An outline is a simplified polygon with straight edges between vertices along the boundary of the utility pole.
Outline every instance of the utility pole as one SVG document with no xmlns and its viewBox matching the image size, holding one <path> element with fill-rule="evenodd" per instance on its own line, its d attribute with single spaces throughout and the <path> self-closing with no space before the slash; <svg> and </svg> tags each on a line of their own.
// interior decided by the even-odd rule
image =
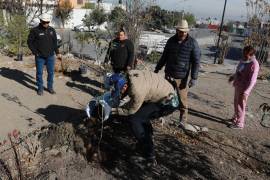
<svg viewBox="0 0 270 180">
<path fill-rule="evenodd" d="M 42 16 L 43 12 L 43 0 L 41 0 L 40 3 L 40 13 Z"/>
<path fill-rule="evenodd" d="M 222 32 L 224 19 L 225 13 L 227 2 L 227 0 L 225 0 L 225 2 L 222 16 L 222 20 L 220 26 L 219 35 L 217 44 L 215 57 L 214 62 L 215 65 L 216 63 L 219 52 L 219 46 L 221 35 Z"/>
</svg>

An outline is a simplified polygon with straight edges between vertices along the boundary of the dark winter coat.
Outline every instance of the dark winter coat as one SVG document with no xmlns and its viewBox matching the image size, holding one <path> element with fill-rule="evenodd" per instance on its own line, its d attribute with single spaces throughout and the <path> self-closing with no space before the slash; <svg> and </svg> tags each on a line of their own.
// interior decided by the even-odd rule
<svg viewBox="0 0 270 180">
<path fill-rule="evenodd" d="M 59 52 L 57 45 L 57 37 L 55 29 L 49 26 L 48 28 L 44 28 L 40 23 L 37 27 L 32 28 L 28 37 L 28 41 L 27 41 L 29 49 L 30 49 L 35 56 L 43 57 L 46 58 L 50 56 L 54 55 L 54 53 L 58 54 Z"/>
<path fill-rule="evenodd" d="M 129 87 L 128 94 L 131 99 L 129 103 L 126 104 L 123 108 L 123 112 L 121 112 L 121 115 L 131 115 L 137 112 L 141 107 L 144 102 L 151 103 L 158 103 L 168 97 L 175 92 L 173 86 L 165 79 L 163 75 L 159 74 L 156 74 L 153 72 L 145 70 L 130 70 L 127 75 L 129 80 Z"/>
<path fill-rule="evenodd" d="M 197 41 L 188 35 L 186 39 L 180 43 L 179 42 L 177 35 L 175 35 L 169 39 L 166 44 L 163 54 L 156 67 L 156 71 L 160 71 L 165 64 L 165 74 L 176 79 L 187 79 L 189 75 L 189 74 L 191 70 L 191 78 L 196 80 L 198 78 L 198 74 L 200 61 L 200 50 Z"/>
<path fill-rule="evenodd" d="M 123 41 L 118 40 L 120 39 L 115 39 L 110 42 L 108 51 L 104 62 L 106 63 L 110 61 L 111 61 L 111 64 L 114 69 L 119 69 L 126 70 L 128 65 L 129 66 L 131 67 L 133 66 L 134 56 L 134 47 L 133 43 L 129 40 L 127 39 Z"/>
</svg>

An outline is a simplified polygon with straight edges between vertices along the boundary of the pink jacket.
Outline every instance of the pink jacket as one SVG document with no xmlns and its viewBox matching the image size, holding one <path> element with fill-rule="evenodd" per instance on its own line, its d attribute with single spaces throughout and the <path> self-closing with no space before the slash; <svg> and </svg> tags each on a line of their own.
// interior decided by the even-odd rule
<svg viewBox="0 0 270 180">
<path fill-rule="evenodd" d="M 244 94 L 249 95 L 251 91 L 255 85 L 257 80 L 259 69 L 259 64 L 254 55 L 250 61 L 240 61 L 240 63 L 238 64 L 234 78 L 234 80 L 233 85 L 241 90 Z"/>
</svg>

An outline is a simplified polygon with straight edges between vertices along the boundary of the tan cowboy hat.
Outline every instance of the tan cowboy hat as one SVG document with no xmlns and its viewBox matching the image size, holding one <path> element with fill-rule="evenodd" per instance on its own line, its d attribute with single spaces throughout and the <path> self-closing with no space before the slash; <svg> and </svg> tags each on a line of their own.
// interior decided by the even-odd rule
<svg viewBox="0 0 270 180">
<path fill-rule="evenodd" d="M 186 20 L 182 20 L 177 24 L 176 29 L 184 32 L 188 32 L 190 30 L 188 26 L 188 22 Z"/>
<path fill-rule="evenodd" d="M 40 20 L 46 22 L 50 22 L 51 20 L 51 16 L 49 14 L 45 13 L 40 16 Z"/>
</svg>

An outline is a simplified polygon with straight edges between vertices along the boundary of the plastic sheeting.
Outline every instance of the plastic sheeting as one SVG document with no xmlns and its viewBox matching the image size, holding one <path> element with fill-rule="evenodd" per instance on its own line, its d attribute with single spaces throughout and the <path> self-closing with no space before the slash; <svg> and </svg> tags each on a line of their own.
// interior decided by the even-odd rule
<svg viewBox="0 0 270 180">
<path fill-rule="evenodd" d="M 89 119 L 90 118 L 92 117 L 94 112 L 96 108 L 100 105 L 102 106 L 103 118 L 102 116 L 103 121 L 105 121 L 109 119 L 111 112 L 113 104 L 112 103 L 111 94 L 110 92 L 106 92 L 101 96 L 95 98 L 88 103 L 86 107 L 86 113 Z"/>
</svg>

